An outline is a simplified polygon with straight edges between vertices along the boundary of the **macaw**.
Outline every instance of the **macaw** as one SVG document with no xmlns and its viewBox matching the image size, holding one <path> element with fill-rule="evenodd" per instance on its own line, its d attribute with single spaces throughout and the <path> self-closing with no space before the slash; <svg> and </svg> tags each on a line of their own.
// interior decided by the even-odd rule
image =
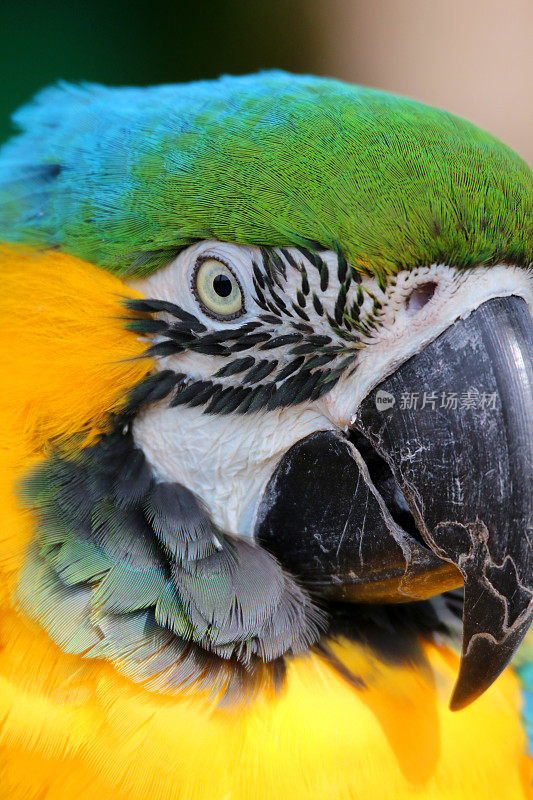
<svg viewBox="0 0 533 800">
<path fill-rule="evenodd" d="M 533 618 L 532 492 L 533 474 L 533 174 L 506 145 L 464 120 L 407 99 L 325 78 L 268 72 L 181 85 L 129 88 L 63 84 L 46 89 L 13 117 L 19 131 L 0 152 L 1 392 L 0 681 L 1 797 L 95 800 L 395 799 L 532 798 L 532 765 L 527 743 L 533 685 L 531 650 L 526 637 L 517 666 L 509 665 Z"/>
</svg>

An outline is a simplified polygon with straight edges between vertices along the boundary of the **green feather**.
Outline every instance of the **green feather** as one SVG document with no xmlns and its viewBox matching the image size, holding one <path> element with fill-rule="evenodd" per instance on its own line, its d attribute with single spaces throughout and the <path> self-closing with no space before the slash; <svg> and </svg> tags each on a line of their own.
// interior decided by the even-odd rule
<svg viewBox="0 0 533 800">
<path fill-rule="evenodd" d="M 455 116 L 400 97 L 323 78 L 275 72 L 189 84 L 141 89 L 62 85 L 44 90 L 33 102 L 13 117 L 22 132 L 0 152 L 0 239 L 57 246 L 121 274 L 147 274 L 170 260 L 179 250 L 193 241 L 210 238 L 246 244 L 320 246 L 340 250 L 357 270 L 383 276 L 405 268 L 441 262 L 464 267 L 502 262 L 527 266 L 533 259 L 533 174 L 527 165 L 499 140 Z"/>
<path fill-rule="evenodd" d="M 114 613 L 114 614 L 127 613 L 155 606 L 165 586 L 166 579 L 163 571 L 156 565 L 149 569 L 136 569 L 127 564 L 121 563 L 116 563 L 101 580 L 93 591 L 91 602 L 94 610 L 99 614 Z"/>
</svg>

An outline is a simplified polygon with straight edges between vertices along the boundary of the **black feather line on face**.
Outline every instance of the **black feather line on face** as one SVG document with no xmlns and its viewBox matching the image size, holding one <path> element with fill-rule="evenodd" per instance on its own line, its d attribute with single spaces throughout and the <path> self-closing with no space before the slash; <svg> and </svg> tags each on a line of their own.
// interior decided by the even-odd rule
<svg viewBox="0 0 533 800">
<path fill-rule="evenodd" d="M 280 296 L 276 292 L 273 287 L 271 287 L 269 292 L 271 297 L 278 308 L 282 313 L 287 315 L 292 316 L 291 312 L 288 309 L 285 303 Z"/>
<path fill-rule="evenodd" d="M 338 280 L 340 284 L 344 283 L 347 277 L 348 271 L 348 264 L 345 258 L 342 253 L 338 253 L 338 268 L 337 270 Z"/>
<path fill-rule="evenodd" d="M 292 321 L 290 324 L 292 328 L 300 332 L 307 334 L 313 334 L 314 330 L 311 325 L 306 323 Z"/>
<path fill-rule="evenodd" d="M 240 408 L 244 404 L 250 396 L 253 390 L 249 387 L 244 388 L 240 387 L 233 389 L 223 406 L 217 409 L 217 413 L 228 414 L 232 413 Z"/>
<path fill-rule="evenodd" d="M 262 321 L 272 325 L 279 325 L 280 320 L 278 316 L 268 315 L 270 314 L 264 314 L 266 315 L 261 315 L 260 318 Z"/>
<path fill-rule="evenodd" d="M 260 249 L 262 260 L 263 274 L 266 286 L 271 290 L 275 284 L 279 286 L 279 276 L 277 273 L 278 265 L 272 257 L 270 248 L 261 247 Z"/>
<path fill-rule="evenodd" d="M 245 384 L 249 384 L 258 383 L 270 374 L 277 366 L 278 362 L 274 360 L 270 361 L 265 359 L 256 364 L 244 377 L 242 381 Z"/>
<path fill-rule="evenodd" d="M 227 377 L 245 371 L 254 365 L 255 361 L 254 357 L 250 356 L 246 356 L 235 360 L 224 366 L 214 374 L 214 377 Z"/>
<path fill-rule="evenodd" d="M 306 343 L 297 345 L 288 352 L 292 355 L 305 355 L 310 354 L 316 352 L 317 348 L 314 344 L 307 342 Z"/>
<path fill-rule="evenodd" d="M 248 349 L 256 345 L 264 342 L 270 340 L 271 334 L 267 332 L 261 333 L 251 333 L 243 336 L 234 344 L 229 347 L 229 352 L 236 352 Z"/>
<path fill-rule="evenodd" d="M 307 369 L 313 369 L 324 365 L 329 363 L 337 357 L 337 353 L 322 353 L 321 355 L 315 356 L 306 362 Z"/>
<path fill-rule="evenodd" d="M 279 255 L 276 249 L 271 249 L 267 252 L 269 252 L 270 258 L 274 265 L 275 274 L 279 277 L 282 276 L 285 280 L 287 274 L 286 267 L 283 261 Z"/>
<path fill-rule="evenodd" d="M 159 334 L 168 333 L 169 329 L 169 325 L 162 320 L 151 318 L 139 319 L 128 321 L 126 328 L 131 331 L 136 333 L 153 334 Z"/>
<path fill-rule="evenodd" d="M 255 260 L 252 264 L 253 271 L 255 282 L 261 289 L 265 289 L 265 280 L 263 274 L 259 268 Z"/>
<path fill-rule="evenodd" d="M 315 386 L 312 391 L 309 400 L 314 401 L 327 394 L 333 386 L 337 383 L 341 376 L 336 377 L 331 375 L 331 370 L 325 370 L 322 377 L 322 381 Z"/>
<path fill-rule="evenodd" d="M 347 298 L 347 288 L 345 284 L 340 287 L 334 311 L 335 319 L 338 326 L 342 325 Z"/>
<path fill-rule="evenodd" d="M 312 299 L 314 308 L 316 312 L 320 317 L 324 314 L 324 310 L 323 306 L 321 302 L 315 293 L 313 293 Z"/>
<path fill-rule="evenodd" d="M 322 261 L 322 264 L 320 268 L 320 288 L 323 293 L 327 290 L 329 282 L 329 272 L 326 263 Z"/>
<path fill-rule="evenodd" d="M 202 394 L 207 390 L 211 390 L 209 396 L 211 396 L 213 384 L 209 381 L 195 381 L 184 386 L 173 398 L 170 403 L 170 407 L 174 407 L 180 405 L 184 405 L 196 398 L 198 394 Z"/>
<path fill-rule="evenodd" d="M 311 250 L 301 246 L 296 248 L 302 255 L 306 261 L 312 264 L 319 272 L 322 261 L 319 255 L 315 250 Z"/>
<path fill-rule="evenodd" d="M 305 267 L 302 267 L 302 287 L 301 291 L 303 296 L 306 297 L 309 295 L 310 291 L 310 287 L 307 274 Z"/>
<path fill-rule="evenodd" d="M 202 340 L 198 340 L 190 343 L 188 346 L 189 351 L 200 353 L 205 355 L 222 356 L 227 356 L 234 352 L 237 346 L 233 345 L 226 347 L 221 344 L 213 343 L 206 343 Z"/>
<path fill-rule="evenodd" d="M 207 381 L 206 386 L 203 390 L 196 393 L 193 399 L 189 400 L 187 404 L 190 407 L 195 407 L 200 406 L 217 397 L 221 390 L 220 386 L 209 381 Z"/>
<path fill-rule="evenodd" d="M 360 314 L 360 308 L 356 301 L 354 302 L 351 307 L 348 313 L 348 314 L 350 321 L 354 323 L 357 322 Z"/>
<path fill-rule="evenodd" d="M 286 346 L 295 343 L 300 342 L 305 337 L 300 333 L 296 333 L 294 334 L 284 334 L 273 338 L 259 346 L 259 350 L 268 350 Z"/>
<path fill-rule="evenodd" d="M 302 291 L 298 290 L 297 293 L 297 302 L 299 307 L 303 309 L 306 307 L 306 300 L 305 296 Z"/>
<path fill-rule="evenodd" d="M 308 315 L 301 307 L 294 303 L 292 303 L 292 307 L 294 312 L 302 319 L 307 322 L 311 321 Z"/>
<path fill-rule="evenodd" d="M 184 352 L 185 348 L 175 342 L 168 340 L 153 345 L 148 348 L 145 354 L 149 358 L 173 356 L 179 353 Z"/>
<path fill-rule="evenodd" d="M 127 398 L 125 409 L 127 413 L 132 414 L 137 413 L 140 407 L 149 403 L 164 399 L 171 393 L 173 389 L 185 380 L 186 376 L 182 373 L 175 373 L 171 370 L 163 370 L 145 378 L 133 388 Z"/>
<path fill-rule="evenodd" d="M 199 322 L 198 318 L 177 305 L 167 301 L 152 299 L 128 299 L 124 305 L 131 310 L 146 313 L 164 312 L 184 322 L 193 330 L 198 329 L 199 332 L 207 330 L 206 326 Z"/>
<path fill-rule="evenodd" d="M 131 413 L 145 404 L 171 398 L 171 405 L 204 406 L 205 413 L 252 413 L 261 409 L 293 405 L 323 396 L 339 381 L 343 370 L 336 361 L 349 351 L 356 353 L 360 346 L 360 336 L 371 333 L 380 311 L 379 301 L 372 295 L 373 307 L 371 314 L 361 322 L 361 308 L 366 294 L 359 284 L 356 297 L 348 308 L 348 294 L 353 278 L 360 278 L 349 266 L 341 252 L 337 254 L 336 277 L 340 284 L 331 317 L 316 291 L 311 291 L 307 269 L 315 270 L 320 284 L 320 293 L 326 292 L 330 283 L 330 271 L 326 262 L 317 250 L 298 247 L 300 258 L 285 248 L 262 247 L 260 263 L 252 262 L 252 278 L 256 302 L 266 313 L 241 325 L 211 330 L 192 313 L 171 302 L 155 299 L 127 300 L 126 307 L 142 315 L 162 314 L 163 318 L 144 315 L 128 321 L 128 327 L 137 333 L 158 337 L 145 354 L 152 357 L 166 358 L 190 352 L 226 360 L 209 378 L 184 381 L 184 375 L 173 381 L 169 369 L 164 370 L 166 377 L 151 394 L 149 383 L 132 394 L 128 406 Z M 288 269 L 299 273 L 300 287 L 295 290 L 296 300 L 282 296 Z M 314 313 L 331 327 L 331 337 L 315 331 L 309 315 Z M 275 360 L 261 358 L 261 351 L 279 350 Z M 288 362 L 282 358 L 281 348 L 287 348 Z M 259 384 L 250 392 L 242 390 L 248 385 Z M 243 377 L 230 385 L 231 378 L 244 373 Z M 331 363 L 326 373 L 317 368 Z M 259 383 L 270 376 L 270 383 Z M 293 333 L 287 332 L 287 326 L 293 329 Z"/>
<path fill-rule="evenodd" d="M 254 278 L 253 282 L 255 294 L 255 300 L 258 306 L 264 311 L 268 311 L 269 309 L 266 302 L 265 296 L 257 281 Z M 276 320 L 277 323 L 277 317 Z"/>
<path fill-rule="evenodd" d="M 213 395 L 211 400 L 204 410 L 204 413 L 218 413 L 219 410 L 222 409 L 235 389 L 232 387 L 223 388 L 222 385 L 218 385 L 216 394 Z"/>
<path fill-rule="evenodd" d="M 253 399 L 247 409 L 249 413 L 260 410 L 266 407 L 271 397 L 276 389 L 276 383 L 271 383 L 258 386 L 254 391 Z"/>
</svg>

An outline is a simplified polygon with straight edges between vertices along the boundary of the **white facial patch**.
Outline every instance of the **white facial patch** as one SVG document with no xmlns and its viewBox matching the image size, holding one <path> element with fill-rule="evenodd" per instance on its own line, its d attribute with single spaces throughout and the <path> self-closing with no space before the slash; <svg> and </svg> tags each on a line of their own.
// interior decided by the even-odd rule
<svg viewBox="0 0 533 800">
<path fill-rule="evenodd" d="M 403 363 L 444 332 L 455 320 L 466 317 L 483 303 L 495 297 L 518 296 L 524 299 L 533 314 L 533 274 L 521 268 L 507 266 L 479 267 L 461 271 L 445 265 L 435 265 L 401 272 L 381 292 L 375 280 L 363 282 L 383 305 L 377 315 L 378 324 L 370 336 L 364 339 L 364 346 L 359 353 L 355 370 L 351 375 L 346 374 L 322 401 L 325 414 L 341 428 L 345 429 L 350 425 L 361 402 L 371 390 Z"/>
<path fill-rule="evenodd" d="M 205 414 L 203 407 L 189 408 L 185 406 L 169 408 L 166 400 L 144 409 L 135 420 L 133 431 L 136 443 L 141 447 L 159 480 L 181 482 L 203 500 L 213 520 L 225 531 L 250 536 L 251 521 L 256 501 L 282 455 L 297 441 L 318 430 L 334 429 L 335 425 L 318 405 L 302 404 L 267 412 L 263 410 L 247 414 Z M 196 244 L 184 251 L 170 264 L 148 278 L 129 284 L 146 297 L 168 300 L 196 316 L 211 330 L 223 330 L 254 319 L 264 312 L 254 301 L 251 263 L 261 261 L 260 249 L 210 241 Z M 195 260 L 207 256 L 221 259 L 230 264 L 243 289 L 246 312 L 242 318 L 229 322 L 218 321 L 205 314 L 195 298 L 191 283 Z M 225 362 L 202 354 L 187 352 L 157 359 L 159 369 L 171 369 L 186 373 L 195 379 L 210 378 Z M 286 294 L 295 294 L 299 276 L 295 270 L 287 269 Z M 329 290 L 330 302 L 336 295 L 339 288 L 332 285 Z M 295 331 L 280 324 L 277 332 L 281 334 Z M 288 362 L 288 356 L 282 351 L 280 362 Z M 328 333 L 327 322 L 319 329 Z M 239 375 L 232 380 L 238 385 L 241 380 Z M 335 263 L 336 254 L 328 254 Z"/>
<path fill-rule="evenodd" d="M 296 363 L 305 367 L 315 355 L 312 347 L 302 356 L 301 347 L 316 341 L 316 353 L 327 362 L 310 370 L 320 369 L 325 380 L 335 378 L 321 395 L 271 409 L 264 407 L 250 413 L 206 413 L 207 404 L 170 406 L 168 398 L 143 408 L 134 421 L 133 434 L 160 480 L 182 483 L 202 499 L 214 521 L 227 532 L 250 536 L 256 504 L 282 455 L 296 442 L 317 430 L 347 430 L 361 401 L 377 384 L 459 319 L 493 297 L 516 295 L 523 297 L 533 311 L 533 275 L 526 270 L 508 266 L 480 267 L 462 270 L 440 264 L 398 273 L 382 290 L 374 278 L 352 279 L 349 267 L 347 281 L 338 255 L 322 251 L 315 265 L 296 247 L 277 251 L 280 267 L 263 292 L 254 277 L 262 266 L 261 249 L 207 240 L 187 248 L 174 261 L 147 278 L 130 284 L 145 297 L 174 303 L 199 321 L 207 334 L 228 331 L 249 324 L 254 335 L 267 329 L 269 336 L 248 349 L 225 356 L 186 351 L 156 358 L 157 368 L 187 375 L 186 382 L 216 381 L 226 390 L 250 385 L 245 371 L 217 378 L 217 372 L 232 360 L 251 354 L 254 365 L 276 363 L 266 380 L 271 387 L 283 385 L 284 377 L 277 382 L 280 371 Z M 201 308 L 193 288 L 195 263 L 206 257 L 220 260 L 229 266 L 243 291 L 244 313 L 233 320 L 218 320 Z M 289 343 L 271 348 L 267 342 L 289 336 Z M 156 343 L 165 337 L 148 336 L 147 345 Z M 335 349 L 330 361 L 323 355 Z M 166 312 L 157 316 L 168 319 Z"/>
<path fill-rule="evenodd" d="M 277 463 L 288 448 L 301 439 L 318 430 L 334 429 L 334 425 L 318 409 L 296 406 L 274 412 L 261 411 L 245 415 L 229 415 L 225 416 L 204 414 L 201 408 L 170 408 L 164 401 L 145 410 L 136 418 L 133 431 L 136 443 L 141 447 L 159 479 L 183 484 L 203 500 L 212 518 L 224 531 L 250 536 L 250 524 L 255 508 L 256 499 L 262 492 Z"/>
</svg>

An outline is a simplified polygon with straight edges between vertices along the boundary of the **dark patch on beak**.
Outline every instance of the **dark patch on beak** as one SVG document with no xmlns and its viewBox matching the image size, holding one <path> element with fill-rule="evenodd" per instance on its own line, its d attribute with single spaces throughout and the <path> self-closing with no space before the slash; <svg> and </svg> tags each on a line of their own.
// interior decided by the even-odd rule
<svg viewBox="0 0 533 800">
<path fill-rule="evenodd" d="M 330 430 L 310 435 L 294 445 L 283 457 L 268 485 L 258 511 L 255 537 L 312 590 L 334 600 L 365 602 L 398 602 L 423 599 L 461 584 L 461 576 L 455 568 L 441 560 L 422 542 L 415 539 L 395 522 L 369 475 L 367 466 L 359 453 L 346 438 Z"/>
<path fill-rule="evenodd" d="M 290 569 L 314 589 L 337 599 L 376 602 L 395 602 L 428 597 L 459 585 L 461 573 L 465 588 L 462 660 L 450 708 L 461 709 L 482 694 L 506 666 L 530 625 L 533 615 L 533 324 L 524 300 L 511 297 L 489 300 L 464 319 L 458 321 L 374 389 L 359 408 L 354 427 L 367 463 L 371 452 L 389 473 L 369 471 L 357 450 L 337 433 L 319 432 L 296 444 L 282 459 L 267 488 L 258 513 L 257 536 Z M 378 397 L 388 399 L 389 405 L 377 407 Z"/>
<path fill-rule="evenodd" d="M 389 411 L 377 412 L 374 391 L 359 408 L 356 425 L 388 463 L 426 542 L 438 556 L 455 564 L 463 575 L 465 586 L 462 663 L 451 703 L 453 710 L 464 707 L 485 691 L 508 663 L 530 625 L 533 614 L 533 324 L 527 306 L 521 298 L 497 298 L 483 304 L 465 320 L 460 320 L 377 387 L 398 399 Z M 435 408 L 421 408 L 424 398 L 435 398 Z M 415 395 L 419 399 L 418 408 L 409 408 Z"/>
</svg>

